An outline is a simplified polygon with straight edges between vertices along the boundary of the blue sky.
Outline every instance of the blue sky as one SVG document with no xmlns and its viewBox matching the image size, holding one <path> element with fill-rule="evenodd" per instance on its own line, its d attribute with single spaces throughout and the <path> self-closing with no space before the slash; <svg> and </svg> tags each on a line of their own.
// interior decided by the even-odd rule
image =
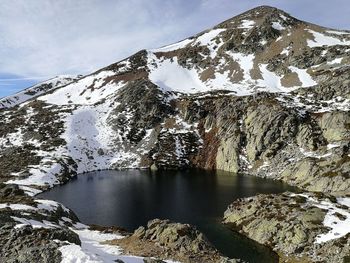
<svg viewBox="0 0 350 263">
<path fill-rule="evenodd" d="M 0 0 L 0 97 L 10 94 L 48 78 L 63 74 L 83 74 L 115 62 L 144 48 L 153 48 L 175 42 L 199 32 L 227 19 L 247 10 L 260 5 L 268 5 L 280 8 L 300 19 L 326 26 L 341 29 L 350 29 L 350 5 L 349 0 L 272 0 L 265 1 L 251 0 L 104 0 L 30 0 Z"/>
</svg>

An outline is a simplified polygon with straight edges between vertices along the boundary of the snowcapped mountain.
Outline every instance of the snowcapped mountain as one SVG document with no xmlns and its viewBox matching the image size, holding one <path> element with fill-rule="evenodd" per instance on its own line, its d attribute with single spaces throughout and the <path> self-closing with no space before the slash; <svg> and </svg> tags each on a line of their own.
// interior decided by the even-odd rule
<svg viewBox="0 0 350 263">
<path fill-rule="evenodd" d="M 68 174 L 85 172 L 100 169 L 149 167 L 160 169 L 195 167 L 233 171 L 247 171 L 251 173 L 278 178 L 308 189 L 328 191 L 345 191 L 349 184 L 343 173 L 350 160 L 344 160 L 340 166 L 334 167 L 331 160 L 324 168 L 321 161 L 325 155 L 330 159 L 349 155 L 341 149 L 347 149 L 349 114 L 349 73 L 350 33 L 321 27 L 298 20 L 280 10 L 269 7 L 259 7 L 224 22 L 210 29 L 175 44 L 151 50 L 143 50 L 130 57 L 81 78 L 54 79 L 31 88 L 9 99 L 1 105 L 17 104 L 27 100 L 16 109 L 2 110 L 0 137 L 1 151 L 8 153 L 1 156 L 1 162 L 6 163 L 8 158 L 24 158 L 22 166 L 6 166 L 0 177 L 24 186 L 46 187 L 67 180 Z M 303 164 L 306 172 L 296 171 Z M 328 178 L 327 173 L 336 173 Z M 292 175 L 302 173 L 299 178 Z"/>
<path fill-rule="evenodd" d="M 178 169 L 191 168 L 218 169 L 234 172 L 242 172 L 282 180 L 305 190 L 328 193 L 339 196 L 349 194 L 350 184 L 349 174 L 350 168 L 350 32 L 326 28 L 301 21 L 278 9 L 264 6 L 253 9 L 194 36 L 171 45 L 151 50 L 142 50 L 128 58 L 83 77 L 59 78 L 40 84 L 0 101 L 0 183 L 15 184 L 31 195 L 69 180 L 76 174 L 101 169 L 143 168 L 158 169 Z M 289 245 L 284 252 L 288 254 L 301 253 L 299 248 L 292 250 Z M 314 250 L 331 251 L 325 244 L 318 245 Z M 341 215 L 349 215 L 345 207 Z M 317 203 L 313 197 L 306 202 Z"/>
<path fill-rule="evenodd" d="M 65 85 L 78 79 L 80 77 L 78 76 L 58 76 L 56 77 L 48 80 L 19 92 L 13 95 L 2 98 L 0 98 L 0 109 L 6 108 L 10 108 L 22 103 L 23 103 L 34 98 L 51 90 Z"/>
</svg>

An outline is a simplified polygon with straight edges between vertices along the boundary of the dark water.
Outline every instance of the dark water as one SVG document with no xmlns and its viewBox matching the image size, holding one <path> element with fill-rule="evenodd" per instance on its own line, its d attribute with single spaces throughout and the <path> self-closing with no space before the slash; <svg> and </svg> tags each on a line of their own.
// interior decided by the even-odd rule
<svg viewBox="0 0 350 263">
<path fill-rule="evenodd" d="M 131 231 L 141 225 L 146 225 L 147 221 L 154 218 L 169 219 L 177 222 L 195 224 L 223 254 L 230 257 L 242 258 L 250 262 L 273 262 L 271 253 L 267 248 L 257 245 L 244 237 L 229 230 L 220 224 L 224 212 L 229 204 L 235 199 L 255 195 L 259 193 L 279 193 L 287 190 L 294 191 L 291 187 L 279 182 L 245 175 L 235 175 L 223 172 L 209 172 L 200 170 L 180 171 L 169 171 L 155 172 L 135 170 L 125 171 L 106 171 L 96 172 L 80 175 L 74 180 L 65 185 L 57 187 L 40 195 L 41 198 L 53 199 L 73 209 L 83 223 L 121 226 Z"/>
</svg>

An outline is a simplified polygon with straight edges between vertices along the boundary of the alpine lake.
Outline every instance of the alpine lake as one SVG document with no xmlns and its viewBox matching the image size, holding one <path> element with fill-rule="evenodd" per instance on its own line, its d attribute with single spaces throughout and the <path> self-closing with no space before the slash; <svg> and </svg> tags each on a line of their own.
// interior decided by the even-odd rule
<svg viewBox="0 0 350 263">
<path fill-rule="evenodd" d="M 216 171 L 190 170 L 176 171 L 124 170 L 118 171 L 109 170 L 82 174 L 64 185 L 56 187 L 39 195 L 40 198 L 55 200 L 72 209 L 83 223 L 123 227 L 131 232 L 140 226 L 146 225 L 149 220 L 157 218 L 170 220 L 176 222 L 192 224 L 198 228 L 221 253 L 228 257 L 235 258 L 240 258 L 252 263 L 268 262 L 276 262 L 275 258 L 269 248 L 262 246 L 231 230 L 221 224 L 224 212 L 230 203 L 236 199 L 256 195 L 260 193 L 280 193 L 286 191 L 297 191 L 295 188 L 278 181 L 245 175 Z"/>
</svg>

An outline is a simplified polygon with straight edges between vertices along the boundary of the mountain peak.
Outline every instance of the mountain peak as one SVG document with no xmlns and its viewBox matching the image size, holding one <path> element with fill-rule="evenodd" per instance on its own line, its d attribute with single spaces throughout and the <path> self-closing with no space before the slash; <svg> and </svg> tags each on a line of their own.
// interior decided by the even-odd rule
<svg viewBox="0 0 350 263">
<path fill-rule="evenodd" d="M 286 18 L 292 18 L 289 14 L 282 10 L 274 7 L 268 6 L 257 6 L 259 7 L 254 8 L 243 13 L 237 16 L 238 17 L 249 17 L 253 18 L 271 16 L 280 16 Z"/>
<path fill-rule="evenodd" d="M 277 11 L 277 12 L 286 13 L 282 10 L 278 9 L 278 8 L 266 5 L 261 5 L 263 6 L 259 6 L 249 10 L 242 14 L 251 13 L 257 13 L 268 14 L 273 13 Z"/>
<path fill-rule="evenodd" d="M 242 24 L 254 24 L 257 26 L 261 26 L 270 24 L 275 22 L 287 25 L 298 24 L 299 20 L 293 17 L 284 11 L 274 7 L 268 6 L 258 6 L 239 15 L 233 17 L 221 23 L 216 27 L 221 28 L 229 28 L 236 27 L 240 28 Z"/>
</svg>

